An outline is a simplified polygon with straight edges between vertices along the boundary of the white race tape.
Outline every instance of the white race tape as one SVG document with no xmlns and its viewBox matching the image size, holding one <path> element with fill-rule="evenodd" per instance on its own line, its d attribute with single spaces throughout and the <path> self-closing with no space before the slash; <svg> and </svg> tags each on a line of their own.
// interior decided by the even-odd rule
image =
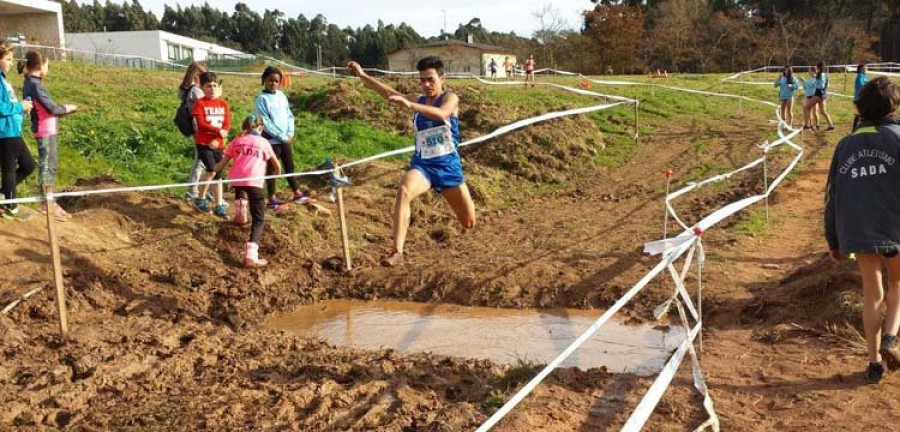
<svg viewBox="0 0 900 432">
<path fill-rule="evenodd" d="M 586 96 L 599 97 L 623 101 L 621 102 L 598 105 L 581 108 L 552 112 L 519 121 L 500 127 L 488 134 L 463 142 L 458 146 L 462 147 L 480 143 L 497 137 L 527 126 L 557 118 L 608 109 L 627 103 L 636 103 L 635 100 L 611 95 L 607 95 L 555 84 L 541 83 Z M 75 197 L 99 194 L 152 191 L 191 186 L 195 183 L 177 183 L 173 184 L 127 187 L 57 193 L 56 197 Z M 410 146 L 401 149 L 385 152 L 371 156 L 339 166 L 338 168 L 344 169 L 382 159 L 413 152 L 415 146 Z M 334 170 L 332 169 L 268 176 L 255 179 L 272 179 L 330 174 Z M 41 202 L 45 199 L 39 197 L 0 200 L 0 205 L 16 203 L 32 203 Z M 215 184 L 221 182 L 230 183 L 247 179 L 229 179 L 196 183 L 200 185 L 209 184 Z M 499 85 L 504 84 L 483 80 L 479 77 L 472 77 L 489 85 Z"/>
<path fill-rule="evenodd" d="M 657 275 L 663 271 L 669 263 L 674 262 L 688 247 L 682 247 L 671 252 L 667 259 L 662 260 L 628 291 L 581 335 L 520 390 L 484 423 L 475 432 L 487 432 L 492 428 L 509 412 L 539 385 L 543 380 L 601 327 L 609 321 L 615 313 L 623 307 Z"/>
<path fill-rule="evenodd" d="M 671 264 L 690 248 L 689 259 L 693 256 L 692 243 L 698 248 L 698 270 L 705 259 L 705 253 L 695 231 L 682 223 L 670 206 L 671 198 L 667 197 L 666 206 L 686 230 L 674 238 L 651 242 L 645 245 L 645 251 L 654 254 L 663 254 L 663 260 L 623 296 L 597 321 L 518 392 L 480 427 L 476 432 L 486 432 L 494 426 L 532 391 L 557 367 L 616 312 L 661 271 L 661 266 L 668 268 L 676 283 L 676 296 L 654 312 L 660 313 L 674 301 L 678 305 L 680 314 L 687 329 L 684 311 L 677 297 L 681 296 L 697 323 L 688 336 L 664 368 L 624 427 L 624 431 L 639 431 L 649 418 L 674 376 L 686 353 L 690 352 L 692 357 L 695 387 L 704 395 L 704 407 L 710 417 L 697 430 L 711 427 L 717 432 L 719 424 L 693 348 L 693 341 L 702 330 L 702 318 L 693 305 L 682 283 L 690 264 L 688 260 L 680 276 Z M 701 233 L 725 218 L 750 205 L 763 199 L 772 191 L 771 187 L 763 194 L 743 199 L 725 206 L 700 220 L 694 227 Z M 789 140 L 801 132 L 791 129 L 776 112 L 779 140 L 764 146 L 765 152 L 779 145 L 786 144 L 799 152 L 796 158 L 773 183 L 773 188 L 796 166 L 803 154 L 802 148 Z M 737 173 L 759 165 L 765 159 L 760 159 L 731 172 L 713 177 L 680 190 L 676 197 L 705 184 L 726 179 Z M 748 97 L 689 89 L 657 84 L 648 84 L 673 90 L 701 94 L 735 98 L 777 107 L 774 103 L 752 99 Z M 645 85 L 641 83 L 625 83 L 621 85 Z M 590 80 L 605 85 L 611 82 Z M 698 306 L 702 307 L 699 302 L 700 291 L 698 287 Z M 789 130 L 786 136 L 781 129 Z"/>
<path fill-rule="evenodd" d="M 700 330 L 702 322 L 698 322 L 690 331 L 688 337 L 682 343 L 671 357 L 625 424 L 621 430 L 624 432 L 637 432 L 641 430 L 669 386 L 684 358 Z"/>
</svg>

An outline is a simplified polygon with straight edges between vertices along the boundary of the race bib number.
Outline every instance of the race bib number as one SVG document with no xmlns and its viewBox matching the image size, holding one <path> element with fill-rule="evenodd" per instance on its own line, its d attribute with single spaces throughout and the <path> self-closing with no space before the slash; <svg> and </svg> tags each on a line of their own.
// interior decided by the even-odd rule
<svg viewBox="0 0 900 432">
<path fill-rule="evenodd" d="M 445 125 L 428 129 L 416 133 L 416 149 L 422 159 L 431 159 L 453 153 L 455 149 L 451 130 L 449 126 Z"/>
</svg>

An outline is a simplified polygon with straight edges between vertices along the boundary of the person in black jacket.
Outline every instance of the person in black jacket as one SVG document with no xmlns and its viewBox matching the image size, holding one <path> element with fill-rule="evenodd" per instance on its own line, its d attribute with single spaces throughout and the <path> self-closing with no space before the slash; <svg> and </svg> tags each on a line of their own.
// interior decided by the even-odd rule
<svg viewBox="0 0 900 432">
<path fill-rule="evenodd" d="M 863 318 L 870 362 L 865 376 L 869 383 L 880 383 L 884 370 L 882 359 L 890 369 L 900 369 L 900 342 L 896 339 L 900 324 L 900 227 L 900 130 L 894 117 L 900 102 L 900 89 L 886 77 L 878 77 L 864 86 L 856 103 L 861 122 L 855 131 L 841 140 L 836 148 L 829 171 L 825 205 L 825 230 L 831 258 L 838 263 L 848 254 L 856 254 L 863 285 L 864 299 Z M 887 278 L 886 296 L 882 282 L 883 268 L 886 268 Z M 879 310 L 884 302 L 887 310 L 883 319 Z"/>
</svg>

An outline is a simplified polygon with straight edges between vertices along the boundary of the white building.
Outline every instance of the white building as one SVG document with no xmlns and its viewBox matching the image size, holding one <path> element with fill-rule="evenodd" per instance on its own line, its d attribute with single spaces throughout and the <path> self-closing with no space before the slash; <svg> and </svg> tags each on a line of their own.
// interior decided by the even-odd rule
<svg viewBox="0 0 900 432">
<path fill-rule="evenodd" d="M 63 22 L 62 5 L 54 1 L 44 0 L 0 0 L 0 39 L 5 40 L 9 37 L 22 35 L 26 43 L 33 43 L 55 47 L 63 47 Z"/>
<path fill-rule="evenodd" d="M 66 43 L 68 48 L 101 53 L 139 56 L 163 61 L 180 62 L 191 60 L 202 61 L 235 58 L 245 58 L 250 56 L 242 52 L 215 44 L 186 37 L 163 31 L 152 30 L 148 31 L 133 31 L 78 33 L 66 33 Z"/>
</svg>

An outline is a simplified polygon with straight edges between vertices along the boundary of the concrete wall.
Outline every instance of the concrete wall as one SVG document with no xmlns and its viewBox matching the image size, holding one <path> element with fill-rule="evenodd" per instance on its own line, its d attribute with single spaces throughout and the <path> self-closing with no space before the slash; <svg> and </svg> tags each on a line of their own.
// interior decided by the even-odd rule
<svg viewBox="0 0 900 432">
<path fill-rule="evenodd" d="M 67 47 L 80 50 L 110 54 L 125 54 L 146 57 L 158 60 L 165 60 L 157 31 L 142 31 L 138 32 L 124 32 L 70 33 L 66 35 Z"/>
<path fill-rule="evenodd" d="M 28 43 L 34 43 L 56 47 L 64 47 L 63 32 L 62 6 L 58 3 L 44 0 L 0 0 L 0 34 L 4 39 L 8 34 L 20 33 L 24 34 Z"/>
<path fill-rule="evenodd" d="M 206 61 L 211 53 L 217 55 L 241 57 L 247 55 L 239 51 L 202 41 L 162 31 L 134 31 L 127 32 L 69 33 L 66 38 L 70 48 L 103 53 L 141 56 L 163 61 L 170 61 L 169 49 L 171 44 L 178 52 L 175 61 L 183 61 L 188 57 L 198 61 Z"/>
<path fill-rule="evenodd" d="M 503 60 L 506 54 L 488 53 L 476 48 L 453 44 L 441 46 L 409 48 L 397 51 L 388 56 L 389 70 L 402 72 L 415 71 L 418 60 L 426 56 L 433 55 L 439 56 L 443 60 L 445 73 L 467 73 L 489 75 L 488 67 L 492 58 L 496 58 L 499 66 L 498 76 L 505 76 L 502 66 Z M 510 54 L 511 61 L 516 58 Z"/>
</svg>

